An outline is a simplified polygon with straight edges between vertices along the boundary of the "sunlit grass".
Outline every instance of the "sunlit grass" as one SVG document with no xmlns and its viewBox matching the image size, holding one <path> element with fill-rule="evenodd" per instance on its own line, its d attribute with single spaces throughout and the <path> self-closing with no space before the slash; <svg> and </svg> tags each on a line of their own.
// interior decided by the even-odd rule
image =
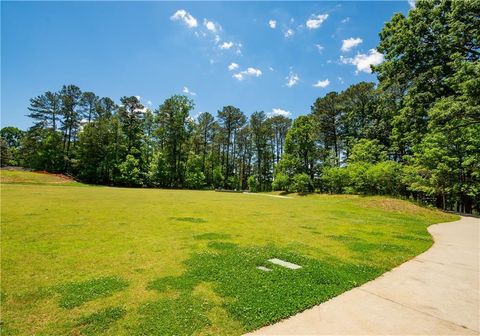
<svg viewBox="0 0 480 336">
<path fill-rule="evenodd" d="M 295 196 L 289 199 L 207 191 L 196 191 L 59 186 L 38 181 L 26 182 L 20 173 L 20 185 L 14 179 L 2 184 L 1 208 L 2 278 L 2 335 L 61 334 L 99 334 L 117 335 L 148 334 L 196 334 L 201 335 L 240 334 L 297 312 L 327 299 L 377 276 L 427 249 L 433 243 L 425 227 L 433 223 L 454 220 L 455 216 L 418 207 L 404 201 L 382 197 L 337 196 L 325 195 Z M 275 256 L 302 265 L 302 269 L 293 271 L 270 264 L 265 260 Z M 262 272 L 254 267 L 263 265 L 271 268 L 273 272 Z"/>
</svg>

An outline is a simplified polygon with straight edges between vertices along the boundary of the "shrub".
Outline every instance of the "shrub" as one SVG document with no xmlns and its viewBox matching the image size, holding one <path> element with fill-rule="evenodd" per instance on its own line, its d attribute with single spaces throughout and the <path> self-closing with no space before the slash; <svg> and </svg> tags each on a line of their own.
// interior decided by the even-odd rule
<svg viewBox="0 0 480 336">
<path fill-rule="evenodd" d="M 349 181 L 349 187 L 347 190 L 358 193 L 367 193 L 370 191 L 371 187 L 368 182 L 366 178 L 366 172 L 372 165 L 368 163 L 362 162 L 353 163 L 346 166 L 345 168 L 347 172 Z"/>
<path fill-rule="evenodd" d="M 287 175 L 280 173 L 278 173 L 275 177 L 274 181 L 272 183 L 272 189 L 276 191 L 289 191 L 291 182 L 290 179 Z"/>
<path fill-rule="evenodd" d="M 368 168 L 365 174 L 365 178 L 369 187 L 369 191 L 373 193 L 384 194 L 397 195 L 401 193 L 403 186 L 402 181 L 403 177 L 403 173 L 401 164 L 397 162 L 393 161 L 383 161 L 385 162 L 380 162 Z"/>
<path fill-rule="evenodd" d="M 291 191 L 295 192 L 302 193 L 308 192 L 313 190 L 313 186 L 312 181 L 309 175 L 303 173 L 301 174 L 297 174 L 294 176 Z"/>
<path fill-rule="evenodd" d="M 253 175 L 249 177 L 247 181 L 248 187 L 250 192 L 257 192 L 259 187 L 258 177 Z"/>
<path fill-rule="evenodd" d="M 137 186 L 142 186 L 142 181 L 141 174 L 139 166 L 139 160 L 134 157 L 134 156 L 129 154 L 126 158 L 124 162 L 123 162 L 118 165 L 118 169 L 121 175 L 118 178 L 118 182 L 123 185 L 132 187 Z"/>
<path fill-rule="evenodd" d="M 351 184 L 349 173 L 347 169 L 343 167 L 330 167 L 332 168 L 325 169 L 322 174 L 321 181 L 323 189 L 329 192 L 334 193 L 342 193 L 346 192 L 347 187 Z"/>
</svg>

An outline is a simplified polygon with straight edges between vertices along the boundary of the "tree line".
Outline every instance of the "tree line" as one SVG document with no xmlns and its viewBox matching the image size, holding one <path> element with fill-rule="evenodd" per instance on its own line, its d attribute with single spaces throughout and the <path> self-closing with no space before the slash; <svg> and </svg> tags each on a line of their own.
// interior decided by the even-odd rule
<svg viewBox="0 0 480 336">
<path fill-rule="evenodd" d="M 352 85 L 342 92 L 331 92 L 313 102 L 309 113 L 292 120 L 284 116 L 272 116 L 258 110 L 248 117 L 236 106 L 224 106 L 214 116 L 207 111 L 191 118 L 194 102 L 186 96 L 176 95 L 168 98 L 155 110 L 146 109 L 136 96 L 126 96 L 115 102 L 107 97 L 98 97 L 94 92 L 82 92 L 76 85 L 67 85 L 56 92 L 48 92 L 31 99 L 29 109 L 34 125 L 26 132 L 8 126 L 1 130 L 2 164 L 14 163 L 36 169 L 70 174 L 85 182 L 110 185 L 200 189 L 216 188 L 258 191 L 281 190 L 291 192 L 323 192 L 397 195 L 436 205 L 441 208 L 470 213 L 480 211 L 480 34 L 480 1 L 419 1 L 407 16 L 397 14 L 382 28 L 378 50 L 385 56 L 385 61 L 372 69 L 378 76 L 378 84 L 363 82 Z"/>
</svg>

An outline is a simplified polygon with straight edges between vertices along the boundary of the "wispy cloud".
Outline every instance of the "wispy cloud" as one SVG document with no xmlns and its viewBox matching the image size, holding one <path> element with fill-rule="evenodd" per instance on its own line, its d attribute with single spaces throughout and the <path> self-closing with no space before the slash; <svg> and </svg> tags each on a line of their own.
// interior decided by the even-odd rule
<svg viewBox="0 0 480 336">
<path fill-rule="evenodd" d="M 292 37 L 295 33 L 293 29 L 289 28 L 284 32 L 284 37 L 287 38 L 288 38 Z"/>
<path fill-rule="evenodd" d="M 271 29 L 275 29 L 277 25 L 277 21 L 275 20 L 269 20 L 269 26 Z"/>
<path fill-rule="evenodd" d="M 345 24 L 349 22 L 350 21 L 350 17 L 347 17 L 343 19 L 342 18 L 341 23 Z"/>
<path fill-rule="evenodd" d="M 291 112 L 280 108 L 273 108 L 271 112 L 268 113 L 268 115 L 269 117 L 278 116 L 290 117 L 291 116 Z"/>
<path fill-rule="evenodd" d="M 229 49 L 234 46 L 234 43 L 231 41 L 227 42 L 223 42 L 219 47 L 221 49 Z"/>
<path fill-rule="evenodd" d="M 298 75 L 299 74 L 293 73 L 295 72 L 290 71 L 289 75 L 285 78 L 287 81 L 285 85 L 290 88 L 297 84 L 299 84 L 298 83 L 300 79 Z"/>
<path fill-rule="evenodd" d="M 319 28 L 322 24 L 328 17 L 330 15 L 326 14 L 320 14 L 316 15 L 312 15 L 311 18 L 306 21 L 306 27 L 309 29 L 315 29 Z"/>
<path fill-rule="evenodd" d="M 210 21 L 206 19 L 205 18 L 203 22 L 206 29 L 211 32 L 216 33 L 220 30 L 221 30 L 221 27 L 217 24 L 216 24 L 212 21 Z"/>
<path fill-rule="evenodd" d="M 360 38 L 349 38 L 344 40 L 343 39 L 342 44 L 341 51 L 347 52 L 351 50 L 353 48 L 357 46 L 363 42 L 364 41 Z"/>
<path fill-rule="evenodd" d="M 189 89 L 189 88 L 185 86 L 182 91 L 184 93 L 192 96 L 196 96 L 197 94 Z"/>
<path fill-rule="evenodd" d="M 320 54 L 321 53 L 322 53 L 324 49 L 324 47 L 320 44 L 315 44 L 315 46 Z"/>
<path fill-rule="evenodd" d="M 229 70 L 232 71 L 238 68 L 240 66 L 236 63 L 232 62 L 228 67 Z"/>
<path fill-rule="evenodd" d="M 185 10 L 184 9 L 180 9 L 175 12 L 170 18 L 172 21 L 180 21 L 182 22 L 190 28 L 194 28 L 198 26 L 198 24 L 197 19 Z"/>
<path fill-rule="evenodd" d="M 262 71 L 259 69 L 251 67 L 250 67 L 245 70 L 238 73 L 232 75 L 232 77 L 240 81 L 241 81 L 247 77 L 258 77 L 262 75 Z"/>
<path fill-rule="evenodd" d="M 383 62 L 384 58 L 383 54 L 379 53 L 376 49 L 370 49 L 367 54 L 357 54 L 354 58 L 349 58 L 341 56 L 340 61 L 345 64 L 351 64 L 356 66 L 356 73 L 360 72 L 371 73 L 371 65 L 375 66 L 380 64 Z"/>
<path fill-rule="evenodd" d="M 319 88 L 323 88 L 327 87 L 330 83 L 329 79 L 324 79 L 326 80 L 318 80 L 317 83 L 313 84 L 313 87 Z"/>
<path fill-rule="evenodd" d="M 411 8 L 415 8 L 416 6 L 416 0 L 407 0 L 409 5 Z"/>
</svg>

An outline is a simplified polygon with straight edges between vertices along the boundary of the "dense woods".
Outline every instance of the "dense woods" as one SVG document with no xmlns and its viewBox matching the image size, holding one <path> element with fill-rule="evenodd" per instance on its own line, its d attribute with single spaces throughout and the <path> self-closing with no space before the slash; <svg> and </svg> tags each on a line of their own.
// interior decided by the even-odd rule
<svg viewBox="0 0 480 336">
<path fill-rule="evenodd" d="M 258 191 L 281 190 L 292 192 L 314 191 L 337 193 L 387 194 L 411 198 L 446 209 L 469 213 L 480 211 L 480 36 L 480 1 L 420 1 L 407 17 L 398 13 L 382 28 L 378 50 L 385 55 L 385 61 L 373 69 L 378 78 L 378 84 L 363 82 L 353 85 L 341 92 L 331 92 L 313 101 L 310 112 L 293 120 L 281 115 L 269 115 L 262 111 L 243 111 L 233 106 L 224 106 L 214 115 L 206 111 L 193 117 L 194 101 L 178 94 L 168 98 L 154 110 L 148 109 L 134 96 L 126 96 L 117 101 L 85 91 L 74 85 L 66 85 L 56 92 L 47 92 L 31 99 L 28 109 L 34 124 L 26 133 L 11 126 L 1 129 L 1 151 L 2 165 L 20 165 L 36 169 L 70 174 L 85 182 L 105 185 L 200 189 L 216 188 Z"/>
</svg>

